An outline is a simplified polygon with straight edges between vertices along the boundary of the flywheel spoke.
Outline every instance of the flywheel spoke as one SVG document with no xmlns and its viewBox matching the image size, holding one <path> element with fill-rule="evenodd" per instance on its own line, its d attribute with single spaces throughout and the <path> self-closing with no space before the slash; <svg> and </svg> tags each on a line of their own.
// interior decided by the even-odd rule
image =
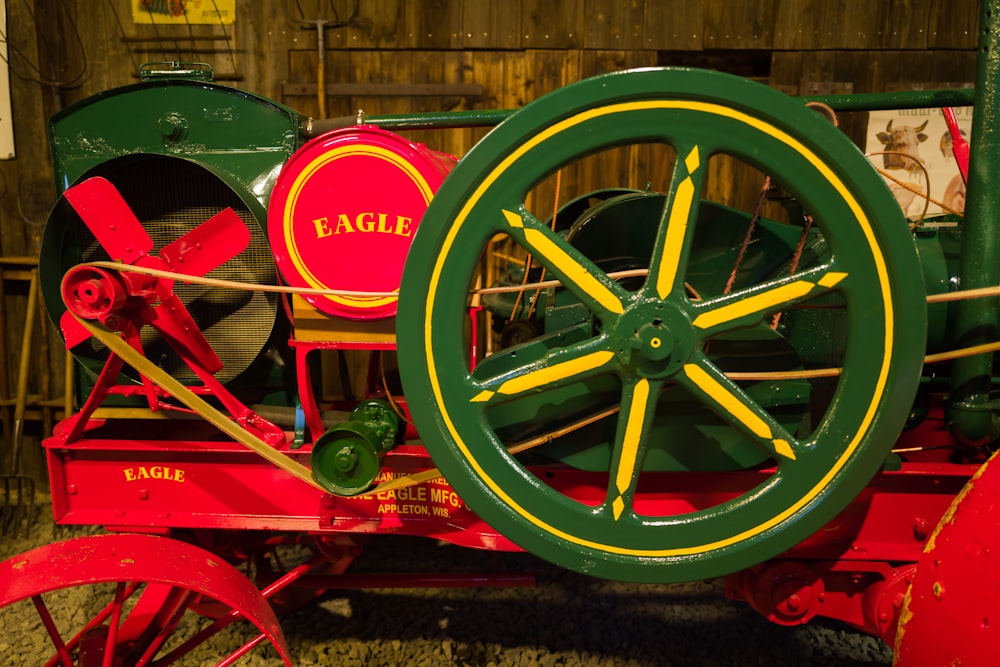
<svg viewBox="0 0 1000 667">
<path fill-rule="evenodd" d="M 802 450 L 796 439 L 788 433 L 786 429 L 765 411 L 760 408 L 746 393 L 730 380 L 712 363 L 686 363 L 678 379 L 723 419 L 744 433 L 772 456 L 780 465 L 797 459 Z"/>
<path fill-rule="evenodd" d="M 592 262 L 569 245 L 566 241 L 543 225 L 532 215 L 523 208 L 516 212 L 505 208 L 502 212 L 508 226 L 507 232 L 530 252 L 534 258 L 555 276 L 602 320 L 607 321 L 624 312 L 627 293 Z"/>
<path fill-rule="evenodd" d="M 809 271 L 775 280 L 714 299 L 699 303 L 694 305 L 692 324 L 704 338 L 727 330 L 759 324 L 766 315 L 827 294 L 847 277 L 847 272 L 833 271 L 826 267 L 817 267 Z"/>
<path fill-rule="evenodd" d="M 707 167 L 705 149 L 695 144 L 677 146 L 678 157 L 669 193 L 667 194 L 663 217 L 661 221 L 651 261 L 646 290 L 659 299 L 665 299 L 676 291 L 684 289 L 683 268 L 691 242 L 698 210 L 699 195 L 703 189 Z"/>
<path fill-rule="evenodd" d="M 621 519 L 627 508 L 631 508 L 646 447 L 647 437 L 663 382 L 641 378 L 633 378 L 625 382 L 623 389 L 621 410 L 617 428 L 605 510 L 610 509 L 613 521 Z"/>
<path fill-rule="evenodd" d="M 611 351 L 606 337 L 600 336 L 549 352 L 540 359 L 489 378 L 472 378 L 470 403 L 497 403 L 530 393 L 578 382 L 595 375 L 610 372 L 614 367 L 615 353 Z"/>
</svg>

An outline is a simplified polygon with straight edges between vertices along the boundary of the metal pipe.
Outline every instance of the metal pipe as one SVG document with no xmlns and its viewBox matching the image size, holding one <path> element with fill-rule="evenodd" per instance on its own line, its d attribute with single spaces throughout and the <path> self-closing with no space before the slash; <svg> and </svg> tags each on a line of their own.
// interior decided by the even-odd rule
<svg viewBox="0 0 1000 667">
<path fill-rule="evenodd" d="M 982 0 L 980 8 L 980 30 L 975 91 L 975 108 L 959 271 L 960 288 L 964 290 L 996 285 L 1000 280 L 1000 235 L 997 228 L 1000 199 L 994 196 L 995 188 L 990 182 L 1000 170 L 1000 98 L 997 93 L 1000 80 L 1000 0 Z M 950 402 L 947 419 L 952 435 L 963 444 L 977 446 L 986 445 L 1000 437 L 1000 431 L 990 398 L 993 354 L 982 354 L 956 360 L 952 368 Z M 956 305 L 952 344 L 965 347 L 997 339 L 997 300 L 993 298 L 961 301 Z"/>
<path fill-rule="evenodd" d="M 821 102 L 838 111 L 859 111 L 883 109 L 925 108 L 972 106 L 974 100 L 974 89 L 937 89 L 921 91 L 903 91 L 891 93 L 867 93 L 815 96 L 804 96 L 799 98 L 803 103 Z M 477 127 L 491 127 L 499 124 L 515 113 L 518 109 L 499 109 L 495 110 L 467 110 L 463 111 L 378 115 L 368 116 L 364 121 L 389 130 L 445 129 Z M 347 126 L 356 121 L 354 117 L 329 119 L 310 119 L 303 124 L 302 132 L 305 137 L 315 136 L 329 130 Z"/>
<path fill-rule="evenodd" d="M 805 102 L 822 102 L 837 111 L 859 111 L 972 106 L 975 98 L 975 89 L 964 88 L 962 89 L 941 89 L 918 91 L 908 91 L 846 94 L 817 96 L 805 96 L 798 98 Z"/>
<path fill-rule="evenodd" d="M 814 102 L 824 103 L 837 111 L 863 111 L 870 110 L 972 106 L 974 102 L 974 89 L 936 89 L 920 91 L 904 91 L 889 93 L 865 93 L 798 97 L 803 103 Z M 389 130 L 420 129 L 440 129 L 495 126 L 512 115 L 518 109 L 502 109 L 498 110 L 473 110 L 453 112 L 423 113 L 367 116 L 367 121 Z"/>
</svg>

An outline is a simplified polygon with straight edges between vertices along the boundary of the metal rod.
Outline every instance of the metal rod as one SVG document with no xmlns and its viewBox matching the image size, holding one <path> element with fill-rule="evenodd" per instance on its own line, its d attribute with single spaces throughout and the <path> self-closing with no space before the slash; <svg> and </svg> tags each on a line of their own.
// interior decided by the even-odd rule
<svg viewBox="0 0 1000 667">
<path fill-rule="evenodd" d="M 980 30 L 975 91 L 975 100 L 965 216 L 963 228 L 959 270 L 960 287 L 966 290 L 996 285 L 1000 279 L 1000 235 L 997 228 L 1000 200 L 993 196 L 995 189 L 991 181 L 1000 170 L 1000 100 L 996 94 L 1000 78 L 1000 0 L 981 0 Z M 982 354 L 956 360 L 953 366 L 948 419 L 953 434 L 961 443 L 972 446 L 984 445 L 997 438 L 1000 433 L 990 402 L 993 354 Z M 995 298 L 961 301 L 956 305 L 952 344 L 965 347 L 986 343 L 997 338 L 997 302 Z"/>
<path fill-rule="evenodd" d="M 921 91 L 910 91 L 844 94 L 820 96 L 805 96 L 798 98 L 805 102 L 821 102 L 838 111 L 855 111 L 888 110 L 916 108 L 931 108 L 973 106 L 975 99 L 975 89 L 969 88 L 960 89 L 941 89 Z"/>
<path fill-rule="evenodd" d="M 970 106 L 974 104 L 975 89 L 941 89 L 921 91 L 905 91 L 890 93 L 865 93 L 799 97 L 802 102 L 821 102 L 838 111 L 860 111 L 864 110 Z M 442 129 L 495 126 L 510 117 L 518 109 L 500 109 L 496 110 L 474 110 L 402 114 L 371 115 L 366 118 L 368 122 L 390 130 Z M 314 121 L 317 125 L 322 121 Z"/>
</svg>

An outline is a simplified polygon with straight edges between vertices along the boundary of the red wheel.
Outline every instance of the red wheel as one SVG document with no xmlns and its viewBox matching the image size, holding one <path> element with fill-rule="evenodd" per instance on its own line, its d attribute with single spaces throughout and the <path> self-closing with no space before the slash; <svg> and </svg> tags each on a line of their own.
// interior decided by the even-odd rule
<svg viewBox="0 0 1000 667">
<path fill-rule="evenodd" d="M 929 539 L 915 570 L 910 587 L 905 597 L 895 640 L 894 667 L 921 667 L 925 665 L 961 665 L 965 667 L 989 667 L 996 664 L 1000 649 L 1000 637 L 997 632 L 997 593 L 1000 589 L 1000 570 L 997 566 L 997 555 L 1000 551 L 1000 533 L 997 529 L 996 509 L 1000 501 L 1000 453 L 994 453 L 969 481 L 957 496 Z"/>
<path fill-rule="evenodd" d="M 210 552 L 176 540 L 146 535 L 106 535 L 79 538 L 40 547 L 0 563 L 0 608 L 31 600 L 53 644 L 45 665 L 119 667 L 163 666 L 173 664 L 236 620 L 249 620 L 260 632 L 217 663 L 226 666 L 264 642 L 271 644 L 285 665 L 292 666 L 277 618 L 264 595 L 238 570 Z M 53 600 L 81 587 L 91 588 L 91 599 L 97 599 L 96 611 L 80 614 L 78 609 L 64 609 L 65 600 Z M 214 621 L 197 615 L 196 606 L 210 599 L 229 610 Z"/>
</svg>

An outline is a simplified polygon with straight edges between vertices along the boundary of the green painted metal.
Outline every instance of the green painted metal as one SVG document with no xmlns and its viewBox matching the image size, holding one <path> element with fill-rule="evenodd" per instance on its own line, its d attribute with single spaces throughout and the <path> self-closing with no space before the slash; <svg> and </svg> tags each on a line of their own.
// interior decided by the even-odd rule
<svg viewBox="0 0 1000 667">
<path fill-rule="evenodd" d="M 822 102 L 837 111 L 863 111 L 881 109 L 891 109 L 972 106 L 974 99 L 974 91 L 970 89 L 939 89 L 923 91 L 903 91 L 888 93 L 869 93 L 805 96 L 798 98 L 803 102 Z M 438 129 L 472 127 L 491 127 L 499 124 L 515 113 L 516 109 L 496 110 L 470 110 L 466 111 L 373 115 L 366 117 L 366 121 L 390 130 Z"/>
<path fill-rule="evenodd" d="M 757 219 L 753 243 L 744 255 L 740 248 L 752 215 L 714 202 L 701 201 L 697 226 L 713 233 L 697 235 L 693 242 L 685 280 L 698 294 L 720 294 L 733 267 L 738 266 L 734 281 L 735 289 L 752 286 L 785 270 L 784 261 L 794 250 L 801 229 L 765 218 Z M 713 417 L 710 411 L 675 387 L 663 391 L 654 416 L 643 471 L 718 471 L 743 469 L 765 462 L 766 456 L 752 440 Z M 602 200 L 591 193 L 560 211 L 559 221 L 564 221 L 582 199 L 591 203 L 578 211 L 576 219 L 558 224 L 567 242 L 605 273 L 647 268 L 666 197 L 656 192 L 607 190 L 612 195 Z M 620 387 L 604 375 L 567 387 L 558 388 L 503 403 L 490 410 L 489 420 L 502 440 L 515 441 L 538 435 L 538 429 L 579 419 L 619 403 Z M 592 322 L 592 313 L 573 294 L 565 288 L 548 288 L 537 295 L 530 331 L 550 334 L 528 345 L 492 355 L 488 374 L 500 375 L 524 365 L 526 358 L 536 359 Z M 714 338 L 708 355 L 712 362 L 728 371 L 801 369 L 798 353 L 782 336 L 763 324 Z M 614 419 L 606 419 L 555 440 L 541 455 L 582 470 L 608 470 L 614 438 Z M 809 382 L 758 382 L 742 387 L 755 402 L 772 413 L 786 429 L 794 430 L 808 409 Z M 511 317 L 516 293 L 485 294 L 482 303 L 502 323 Z M 623 280 L 620 284 L 627 289 L 639 289 L 642 277 Z M 520 299 L 518 317 L 527 317 L 529 299 Z M 505 284 L 519 284 L 523 265 L 513 275 Z M 800 345 L 813 345 L 815 338 L 801 335 Z M 532 281 L 541 278 L 541 268 L 532 273 Z M 506 342 L 511 328 L 503 327 Z M 522 328 L 529 323 L 515 319 Z"/>
<path fill-rule="evenodd" d="M 495 323 L 513 320 L 507 330 L 517 330 L 509 336 L 502 333 L 505 329 L 498 326 L 503 338 L 516 337 L 517 331 L 554 331 L 576 323 L 579 319 L 572 316 L 569 322 L 562 315 L 552 313 L 553 309 L 567 305 L 564 299 L 558 299 L 555 290 L 546 288 L 531 296 L 536 300 L 533 307 L 531 299 L 517 299 L 517 292 L 500 292 L 484 294 L 482 301 L 484 307 L 496 316 Z M 604 211 L 604 201 L 614 209 L 610 212 L 613 219 L 606 224 L 613 225 L 619 222 L 619 217 L 628 217 L 629 211 L 622 212 L 621 197 L 629 200 L 629 196 L 641 195 L 644 191 L 628 188 L 611 188 L 584 193 L 559 208 L 554 221 L 551 217 L 544 222 L 547 226 L 572 238 L 573 230 Z M 504 275 L 494 287 L 514 286 L 524 284 L 524 262 L 510 263 Z M 529 271 L 528 282 L 542 280 L 542 268 L 536 265 Z M 551 314 L 560 323 L 552 326 Z M 531 315 L 532 323 L 524 322 Z"/>
<path fill-rule="evenodd" d="M 574 84 L 533 102 L 494 130 L 465 157 L 437 194 L 414 240 L 401 289 L 397 334 L 403 383 L 418 429 L 437 465 L 463 498 L 494 527 L 526 549 L 563 566 L 597 576 L 636 581 L 683 581 L 729 573 L 778 554 L 818 529 L 857 495 L 881 464 L 909 414 L 924 351 L 924 293 L 908 279 L 920 270 L 907 227 L 893 198 L 858 150 L 828 123 L 796 101 L 759 84 L 723 74 L 688 70 L 652 69 L 606 75 Z M 606 148 L 652 142 L 670 143 L 679 157 L 657 229 L 649 277 L 637 291 L 627 291 L 526 209 L 528 190 L 564 165 Z M 698 232 L 698 201 L 710 155 L 728 153 L 773 176 L 810 211 L 830 250 L 828 259 L 783 278 L 766 278 L 751 287 L 697 301 L 687 298 L 684 279 Z M 591 311 L 593 324 L 581 340 L 554 348 L 511 369 L 493 372 L 488 362 L 471 371 L 464 356 L 464 310 L 478 259 L 489 238 L 505 232 L 528 250 Z M 775 312 L 833 294 L 844 304 L 845 371 L 829 388 L 829 403 L 804 430 L 790 431 L 718 367 L 705 352 L 705 345 L 723 334 L 755 327 Z M 622 415 L 617 420 L 606 488 L 595 489 L 597 506 L 569 500 L 529 470 L 524 459 L 510 455 L 490 420 L 491 411 L 510 401 L 582 383 L 606 376 L 617 386 Z M 647 516 L 636 510 L 650 491 L 672 491 L 670 483 L 641 473 L 659 395 L 666 386 L 678 387 L 728 427 L 751 439 L 775 466 L 769 479 L 747 494 L 672 516 Z"/>
<path fill-rule="evenodd" d="M 277 175 L 276 170 L 301 144 L 298 128 L 303 118 L 298 112 L 261 97 L 236 89 L 197 81 L 165 78 L 111 90 L 88 98 L 62 110 L 49 121 L 49 135 L 57 188 L 60 193 L 82 177 L 114 158 L 131 155 L 158 155 L 194 159 L 213 170 L 225 183 L 245 197 L 256 199 L 258 206 L 264 208 Z M 102 128 L 100 142 L 89 139 L 94 128 Z"/>
<path fill-rule="evenodd" d="M 186 79 L 205 82 L 211 82 L 214 78 L 214 71 L 210 64 L 201 62 L 183 62 L 174 60 L 168 61 L 145 63 L 139 67 L 139 77 L 141 81 L 150 81 L 158 79 Z"/>
<path fill-rule="evenodd" d="M 914 244 L 922 268 L 924 287 L 928 295 L 946 293 L 957 288 L 962 234 L 958 228 L 932 229 L 918 229 L 914 232 Z M 927 353 L 935 353 L 953 349 L 952 331 L 954 311 L 960 302 L 950 303 L 930 303 L 927 307 Z"/>
<path fill-rule="evenodd" d="M 298 130 L 303 117 L 296 111 L 244 91 L 200 81 L 165 76 L 150 81 L 107 91 L 66 107 L 49 121 L 49 137 L 57 195 L 88 176 L 104 176 L 117 183 L 119 177 L 132 183 L 131 206 L 164 200 L 163 193 L 170 193 L 180 207 L 193 200 L 205 205 L 205 217 L 225 206 L 232 206 L 251 227 L 257 222 L 252 250 L 253 257 L 266 256 L 267 266 L 245 267 L 244 280 L 253 275 L 256 282 L 274 282 L 273 260 L 265 238 L 267 202 L 280 169 L 302 142 Z M 87 256 L 92 239 L 68 205 L 60 199 L 54 207 L 45 226 L 39 254 L 42 293 L 48 315 L 57 323 L 65 309 L 60 292 L 60 276 Z M 105 350 L 78 351 L 74 354 L 88 372 L 76 374 L 82 384 L 75 395 L 86 396 L 89 392 L 88 376 L 98 372 L 106 356 Z M 201 217 L 188 220 L 189 228 L 160 226 L 171 237 L 157 242 L 168 243 L 202 221 Z M 157 174 L 147 184 L 135 185 L 143 174 Z M 146 348 L 150 354 L 170 353 L 170 349 Z M 243 375 L 246 382 L 260 383 L 262 378 Z M 257 364 L 253 373 L 264 373 L 264 364 Z"/>
<path fill-rule="evenodd" d="M 962 248 L 959 272 L 960 287 L 965 290 L 1000 284 L 1000 236 L 996 228 L 1000 212 L 1000 201 L 996 196 L 995 178 L 1000 171 L 1000 102 L 1000 35 L 993 17 L 1000 17 L 1000 0 L 982 0 L 981 5 L 979 51 L 977 62 L 976 93 L 964 224 L 962 230 Z M 951 432 L 960 443 L 976 446 L 988 445 L 1000 438 L 1000 421 L 990 395 L 992 372 L 992 353 L 957 359 L 952 366 L 950 402 L 947 417 Z M 958 348 L 995 341 L 998 337 L 997 298 L 964 300 L 956 306 L 952 339 Z"/>
<path fill-rule="evenodd" d="M 797 98 L 806 103 L 811 102 L 823 103 L 838 111 L 860 111 L 973 106 L 975 93 L 970 87 L 961 89 L 944 89 L 866 93 L 855 93 L 819 96 L 804 96 Z"/>
<path fill-rule="evenodd" d="M 370 488 L 381 468 L 381 463 L 385 453 L 399 444 L 402 422 L 386 400 L 370 400 L 363 402 L 353 409 L 348 420 L 330 428 L 313 443 L 310 462 L 314 478 L 331 493 L 344 496 L 356 495 Z"/>
</svg>

